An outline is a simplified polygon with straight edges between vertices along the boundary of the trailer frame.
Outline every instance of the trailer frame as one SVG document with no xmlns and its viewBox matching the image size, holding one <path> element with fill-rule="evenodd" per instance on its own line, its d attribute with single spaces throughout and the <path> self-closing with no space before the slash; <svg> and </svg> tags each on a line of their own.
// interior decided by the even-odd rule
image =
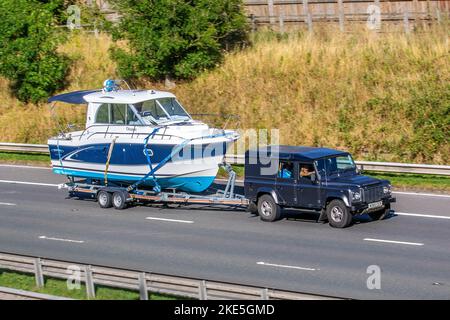
<svg viewBox="0 0 450 320">
<path fill-rule="evenodd" d="M 224 168 L 228 174 L 227 183 L 224 190 L 218 190 L 214 193 L 210 194 L 194 194 L 178 191 L 175 189 L 152 190 L 143 188 L 139 190 L 138 185 L 131 184 L 131 185 L 118 184 L 108 181 L 105 185 L 105 181 L 99 180 L 76 180 L 72 177 L 68 177 L 69 182 L 60 186 L 69 190 L 69 197 L 88 198 L 97 200 L 101 208 L 108 208 L 113 207 L 119 210 L 125 209 L 130 204 L 160 203 L 165 204 L 178 204 L 182 205 L 195 204 L 218 205 L 235 206 L 247 208 L 250 202 L 244 195 L 237 194 L 235 190 L 236 174 L 229 164 L 223 162 L 219 166 Z M 98 198 L 102 195 L 102 199 Z"/>
</svg>

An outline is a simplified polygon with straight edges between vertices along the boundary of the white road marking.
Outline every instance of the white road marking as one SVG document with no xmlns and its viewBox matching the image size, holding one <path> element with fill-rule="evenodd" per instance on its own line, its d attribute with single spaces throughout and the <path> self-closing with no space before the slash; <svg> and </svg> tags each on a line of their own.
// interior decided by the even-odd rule
<svg viewBox="0 0 450 320">
<path fill-rule="evenodd" d="M 409 192 L 405 192 L 395 191 L 392 193 L 397 194 L 411 195 L 420 196 L 437 197 L 450 198 L 450 195 L 439 194 L 427 193 L 423 193 Z"/>
<path fill-rule="evenodd" d="M 431 218 L 442 219 L 446 219 L 450 220 L 450 216 L 433 215 L 427 214 L 408 213 L 401 212 L 394 212 L 395 215 L 404 216 L 420 217 Z"/>
<path fill-rule="evenodd" d="M 68 239 L 58 238 L 43 236 L 39 236 L 39 239 L 49 240 L 58 241 L 66 242 L 77 243 L 84 243 L 84 241 L 82 240 L 74 240 Z"/>
<path fill-rule="evenodd" d="M 421 243 L 408 242 L 400 241 L 389 240 L 379 239 L 365 238 L 362 240 L 366 241 L 379 242 L 385 243 L 400 244 L 416 246 L 422 246 L 425 244 Z"/>
<path fill-rule="evenodd" d="M 53 168 L 47 167 L 30 166 L 24 165 L 14 165 L 4 164 L 0 164 L 0 167 L 5 167 L 18 168 L 33 169 L 50 170 Z"/>
<path fill-rule="evenodd" d="M 16 204 L 12 203 L 10 203 L 0 202 L 0 205 L 11 206 L 16 206 Z"/>
<path fill-rule="evenodd" d="M 194 223 L 194 221 L 184 220 L 168 219 L 163 218 L 149 217 L 144 218 L 148 220 L 152 220 L 165 221 L 170 222 L 187 223 Z"/>
<path fill-rule="evenodd" d="M 16 184 L 31 185 L 44 186 L 53 187 L 57 187 L 60 185 L 58 184 L 50 184 L 46 183 L 28 182 L 22 181 L 4 180 L 0 180 L 0 183 Z"/>
<path fill-rule="evenodd" d="M 286 265 L 276 264 L 269 263 L 263 262 L 256 262 L 256 264 L 260 265 L 276 267 L 283 268 L 295 269 L 299 270 L 310 271 L 316 271 L 321 269 L 303 267 Z"/>
</svg>

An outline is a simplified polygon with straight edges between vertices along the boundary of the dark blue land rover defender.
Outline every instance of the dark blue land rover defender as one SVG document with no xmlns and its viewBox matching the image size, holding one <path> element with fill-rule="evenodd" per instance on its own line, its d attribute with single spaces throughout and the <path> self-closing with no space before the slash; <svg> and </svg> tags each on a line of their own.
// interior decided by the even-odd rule
<svg viewBox="0 0 450 320">
<path fill-rule="evenodd" d="M 395 201 L 391 193 L 391 186 L 389 180 L 381 180 L 362 175 L 356 166 L 350 154 L 342 151 L 325 148 L 290 146 L 268 146 L 254 150 L 248 150 L 245 155 L 245 176 L 244 185 L 246 198 L 250 200 L 249 210 L 259 214 L 263 221 L 274 221 L 282 218 L 282 207 L 289 207 L 318 212 L 319 221 L 328 221 L 331 226 L 341 228 L 349 226 L 354 215 L 367 213 L 373 220 L 382 220 L 389 212 L 391 203 Z"/>
</svg>

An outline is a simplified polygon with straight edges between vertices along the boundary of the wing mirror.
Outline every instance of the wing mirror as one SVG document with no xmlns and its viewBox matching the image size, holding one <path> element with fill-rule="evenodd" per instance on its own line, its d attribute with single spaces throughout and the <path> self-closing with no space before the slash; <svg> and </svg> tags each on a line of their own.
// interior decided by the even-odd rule
<svg viewBox="0 0 450 320">
<path fill-rule="evenodd" d="M 309 176 L 311 177 L 311 181 L 314 183 L 318 182 L 317 181 L 317 178 L 316 173 L 313 173 Z"/>
</svg>

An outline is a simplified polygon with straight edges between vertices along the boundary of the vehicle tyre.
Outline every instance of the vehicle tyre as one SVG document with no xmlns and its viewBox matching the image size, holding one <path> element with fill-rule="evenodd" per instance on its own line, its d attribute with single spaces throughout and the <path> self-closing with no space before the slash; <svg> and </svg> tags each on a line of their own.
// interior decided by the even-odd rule
<svg viewBox="0 0 450 320">
<path fill-rule="evenodd" d="M 112 196 L 109 192 L 101 190 L 101 191 L 98 192 L 97 196 L 97 200 L 101 208 L 111 208 L 112 206 Z"/>
<path fill-rule="evenodd" d="M 281 207 L 277 204 L 275 202 L 272 196 L 267 194 L 261 196 L 258 200 L 258 212 L 260 216 L 260 219 L 267 222 L 272 222 L 280 219 L 281 217 Z"/>
<path fill-rule="evenodd" d="M 337 199 L 331 201 L 328 205 L 326 209 L 327 216 L 330 226 L 337 228 L 344 228 L 350 225 L 352 221 L 352 216 L 348 208 L 343 201 Z"/>
<path fill-rule="evenodd" d="M 117 192 L 114 192 L 112 197 L 112 201 L 114 208 L 118 210 L 122 210 L 126 208 L 127 206 L 126 197 L 125 193 L 120 191 L 115 191 Z"/>
<path fill-rule="evenodd" d="M 390 204 L 388 204 L 381 210 L 377 211 L 368 213 L 368 214 L 373 221 L 383 220 L 390 212 Z"/>
</svg>

